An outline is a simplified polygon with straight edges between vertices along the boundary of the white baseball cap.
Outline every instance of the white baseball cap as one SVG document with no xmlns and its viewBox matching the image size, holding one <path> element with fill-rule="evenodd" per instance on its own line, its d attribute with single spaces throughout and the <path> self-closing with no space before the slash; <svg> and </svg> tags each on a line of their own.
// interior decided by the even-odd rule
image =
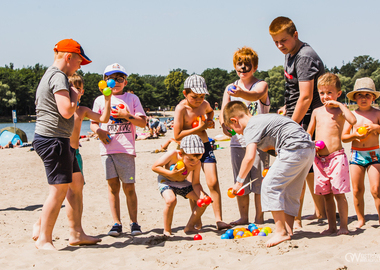
<svg viewBox="0 0 380 270">
<path fill-rule="evenodd" d="M 111 76 L 109 75 L 116 73 L 121 73 L 126 75 L 127 77 L 128 75 L 124 67 L 117 63 L 113 63 L 115 64 L 108 65 L 105 69 L 103 75 L 104 79 L 106 75 L 107 76 Z"/>
<path fill-rule="evenodd" d="M 192 134 L 185 137 L 181 140 L 180 148 L 187 154 L 202 154 L 205 152 L 204 145 L 204 144 L 199 136 L 194 134 Z"/>
<path fill-rule="evenodd" d="M 205 80 L 203 77 L 195 74 L 191 76 L 190 76 L 185 80 L 184 84 L 184 88 L 190 88 L 194 93 L 199 94 L 209 94 Z"/>
</svg>

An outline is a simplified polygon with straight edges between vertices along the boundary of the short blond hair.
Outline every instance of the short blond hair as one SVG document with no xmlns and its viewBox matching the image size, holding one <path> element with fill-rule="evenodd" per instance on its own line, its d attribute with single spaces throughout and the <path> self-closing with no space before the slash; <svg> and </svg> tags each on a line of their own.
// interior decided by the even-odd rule
<svg viewBox="0 0 380 270">
<path fill-rule="evenodd" d="M 224 123 L 228 126 L 230 126 L 232 123 L 230 119 L 234 117 L 238 118 L 242 118 L 245 115 L 250 115 L 249 111 L 245 103 L 244 103 L 240 101 L 232 101 L 228 103 L 227 103 L 223 110 L 223 115 Z"/>
<path fill-rule="evenodd" d="M 336 74 L 330 73 L 325 73 L 325 74 L 319 77 L 317 85 L 318 89 L 322 86 L 333 86 L 337 91 L 341 91 L 341 83 L 338 76 Z"/>
<path fill-rule="evenodd" d="M 269 32 L 271 36 L 277 35 L 278 34 L 284 31 L 286 31 L 289 35 L 293 36 L 294 34 L 297 30 L 295 25 L 292 20 L 287 17 L 280 16 L 280 17 L 275 18 L 272 22 L 269 27 Z"/>
<path fill-rule="evenodd" d="M 78 75 L 80 74 L 75 73 L 68 78 L 69 79 L 69 83 L 71 83 L 74 87 L 79 88 L 84 85 L 84 81 L 82 77 L 82 76 Z"/>
<path fill-rule="evenodd" d="M 244 62 L 244 63 L 248 62 L 252 63 L 253 68 L 256 69 L 257 69 L 258 65 L 258 56 L 256 52 L 252 48 L 245 46 L 241 48 L 240 48 L 234 53 L 233 60 L 233 64 L 236 69 L 236 63 L 240 61 Z"/>
</svg>

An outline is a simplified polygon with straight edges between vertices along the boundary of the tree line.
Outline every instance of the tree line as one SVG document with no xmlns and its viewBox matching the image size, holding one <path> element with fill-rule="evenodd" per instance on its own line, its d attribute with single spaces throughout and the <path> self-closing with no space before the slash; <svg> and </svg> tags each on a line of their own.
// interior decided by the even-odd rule
<svg viewBox="0 0 380 270">
<path fill-rule="evenodd" d="M 0 68 L 0 117 L 10 119 L 11 115 L 11 110 L 16 110 L 18 115 L 35 115 L 35 93 L 39 82 L 48 67 L 37 64 L 19 69 L 15 69 L 13 64 L 11 63 Z M 133 90 L 135 94 L 139 97 L 144 108 L 150 108 L 150 110 L 155 110 L 159 107 L 164 108 L 171 108 L 176 105 L 183 97 L 182 93 L 184 81 L 190 75 L 185 69 L 176 69 L 169 72 L 168 76 L 156 75 L 148 75 L 130 74 L 128 77 L 128 84 L 124 90 Z M 374 80 L 377 90 L 380 91 L 380 61 L 367 55 L 354 57 L 352 61 L 344 64 L 339 68 L 336 66 L 330 69 L 325 67 L 326 71 L 337 74 L 341 80 L 343 93 L 339 100 L 346 103 L 345 94 L 352 90 L 356 79 L 364 77 L 370 77 Z M 210 95 L 206 95 L 206 99 L 213 107 L 216 101 L 220 107 L 225 87 L 238 79 L 235 70 L 229 71 L 218 68 L 204 70 L 200 75 L 205 78 Z M 266 71 L 256 71 L 255 76 L 260 79 L 265 80 L 268 84 L 272 110 L 276 110 L 284 104 L 284 91 L 285 85 L 284 74 L 284 70 L 282 66 L 276 66 Z M 85 86 L 84 84 L 85 93 L 81 100 L 81 104 L 91 108 L 95 99 L 100 93 L 98 89 L 98 83 L 102 78 L 102 74 L 92 73 L 84 73 L 80 70 L 77 72 L 84 78 Z"/>
</svg>

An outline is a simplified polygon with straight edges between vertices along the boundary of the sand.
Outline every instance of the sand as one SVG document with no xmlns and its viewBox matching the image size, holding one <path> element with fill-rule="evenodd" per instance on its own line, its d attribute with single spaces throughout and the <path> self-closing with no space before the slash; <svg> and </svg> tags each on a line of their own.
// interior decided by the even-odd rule
<svg viewBox="0 0 380 270">
<path fill-rule="evenodd" d="M 380 261 L 380 230 L 372 197 L 370 193 L 367 178 L 365 198 L 368 223 L 360 230 L 355 229 L 356 218 L 353 203 L 352 193 L 347 194 L 349 205 L 349 223 L 350 235 L 332 236 L 320 236 L 320 232 L 328 227 L 326 221 L 303 221 L 303 228 L 295 232 L 293 239 L 270 249 L 264 246 L 269 237 L 253 237 L 235 240 L 223 240 L 219 238 L 223 232 L 216 230 L 212 207 L 208 208 L 203 216 L 202 241 L 194 241 L 193 237 L 182 233 L 190 214 L 188 201 L 179 196 L 174 216 L 173 225 L 174 236 L 169 239 L 162 238 L 163 225 L 162 214 L 164 202 L 157 189 L 156 174 L 151 171 L 151 166 L 161 153 L 155 154 L 150 152 L 156 149 L 173 134 L 170 130 L 167 135 L 159 139 L 137 141 L 136 177 L 137 181 L 136 188 L 139 202 L 138 219 L 144 233 L 140 236 L 132 237 L 127 224 L 129 219 L 124 194 L 122 194 L 122 220 L 126 226 L 122 235 L 115 238 L 106 235 L 112 224 L 107 195 L 107 187 L 100 159 L 97 140 L 83 141 L 80 150 L 84 160 L 84 172 L 86 183 L 84 190 L 83 226 L 87 234 L 102 237 L 102 243 L 92 246 L 68 246 L 68 223 L 63 205 L 53 233 L 54 244 L 58 252 L 37 250 L 32 239 L 32 226 L 40 215 L 42 206 L 48 194 L 48 186 L 42 162 L 36 153 L 26 148 L 0 150 L 0 160 L 2 176 L 0 194 L 0 269 L 177 269 L 353 269 L 379 269 Z M 236 200 L 227 197 L 227 190 L 232 184 L 229 141 L 217 142 L 224 149 L 216 150 L 219 179 L 222 192 L 223 219 L 229 223 L 239 217 Z M 307 190 L 303 211 L 304 215 L 313 214 L 312 198 Z M 270 213 L 265 213 L 265 225 L 274 229 L 273 219 Z M 213 137 L 222 132 L 218 124 L 215 129 L 209 131 L 209 136 Z M 250 221 L 254 221 L 253 195 L 251 197 Z M 206 191 L 208 190 L 203 173 L 201 181 Z M 349 153 L 349 145 L 345 145 L 346 153 Z"/>
</svg>

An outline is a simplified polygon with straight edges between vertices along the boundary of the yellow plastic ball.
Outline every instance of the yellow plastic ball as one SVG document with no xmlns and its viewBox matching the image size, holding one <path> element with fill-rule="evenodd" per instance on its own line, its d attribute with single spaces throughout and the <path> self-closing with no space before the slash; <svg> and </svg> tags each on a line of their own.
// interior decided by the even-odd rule
<svg viewBox="0 0 380 270">
<path fill-rule="evenodd" d="M 267 233 L 272 233 L 272 231 L 270 227 L 264 227 L 264 229 L 265 229 L 269 232 Z"/>
<path fill-rule="evenodd" d="M 101 90 L 102 90 L 107 87 L 107 85 L 106 81 L 102 80 L 100 81 L 99 81 L 98 85 Z"/>
<path fill-rule="evenodd" d="M 179 170 L 185 167 L 185 166 L 183 162 L 184 161 L 179 160 L 181 161 L 179 161 L 175 164 L 178 165 L 175 167 Z"/>
</svg>

